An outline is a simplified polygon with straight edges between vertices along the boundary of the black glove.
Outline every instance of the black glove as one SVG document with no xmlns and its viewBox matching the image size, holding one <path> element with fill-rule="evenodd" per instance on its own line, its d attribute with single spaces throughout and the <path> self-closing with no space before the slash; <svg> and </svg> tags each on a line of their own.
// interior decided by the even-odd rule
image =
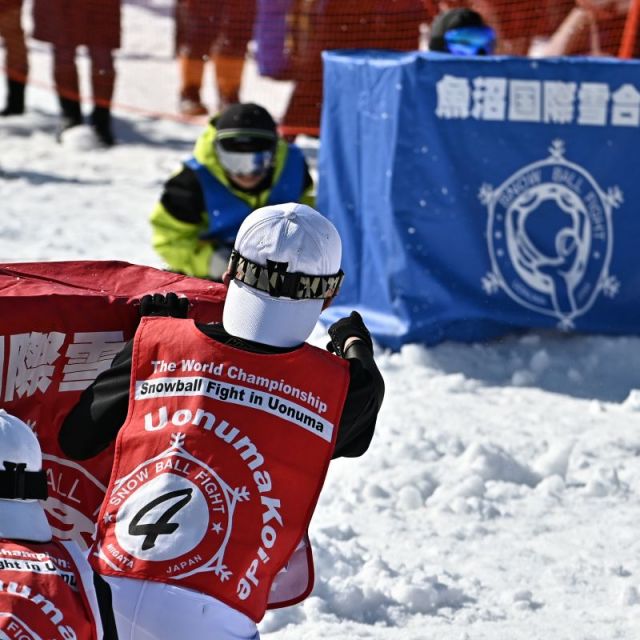
<svg viewBox="0 0 640 640">
<path fill-rule="evenodd" d="M 186 318 L 188 313 L 189 303 L 188 298 L 184 297 L 178 297 L 174 292 L 170 292 L 165 295 L 156 293 L 156 294 L 143 296 L 140 301 L 140 316 L 165 316 L 179 318 Z"/>
<path fill-rule="evenodd" d="M 345 344 L 350 337 L 355 337 L 362 341 L 373 354 L 373 346 L 370 334 L 364 323 L 362 318 L 358 312 L 352 311 L 349 317 L 343 318 L 337 321 L 329 327 L 328 332 L 331 340 L 327 345 L 327 350 L 341 357 L 344 357 L 344 348 Z"/>
</svg>

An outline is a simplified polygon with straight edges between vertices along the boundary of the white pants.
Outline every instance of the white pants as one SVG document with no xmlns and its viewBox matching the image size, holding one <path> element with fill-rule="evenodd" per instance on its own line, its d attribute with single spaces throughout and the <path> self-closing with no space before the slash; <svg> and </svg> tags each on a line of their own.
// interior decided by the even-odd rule
<svg viewBox="0 0 640 640">
<path fill-rule="evenodd" d="M 113 605 L 119 640 L 260 640 L 256 624 L 248 617 L 216 599 L 193 590 L 157 582 L 104 576 L 112 591 Z"/>
</svg>

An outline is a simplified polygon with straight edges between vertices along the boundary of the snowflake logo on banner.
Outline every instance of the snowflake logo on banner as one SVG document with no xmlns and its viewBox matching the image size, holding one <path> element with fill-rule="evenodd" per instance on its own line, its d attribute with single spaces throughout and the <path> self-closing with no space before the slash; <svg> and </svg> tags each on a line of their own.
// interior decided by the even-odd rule
<svg viewBox="0 0 640 640">
<path fill-rule="evenodd" d="M 557 318 L 559 329 L 569 330 L 575 327 L 575 319 L 589 310 L 600 294 L 612 298 L 618 294 L 621 282 L 609 272 L 613 246 L 612 211 L 623 203 L 623 195 L 617 185 L 604 191 L 584 168 L 566 159 L 564 141 L 553 140 L 546 159 L 529 164 L 510 176 L 496 189 L 487 183 L 481 186 L 478 197 L 488 211 L 487 237 L 492 269 L 481 280 L 483 290 L 490 296 L 502 290 L 518 304 L 534 311 Z"/>
</svg>

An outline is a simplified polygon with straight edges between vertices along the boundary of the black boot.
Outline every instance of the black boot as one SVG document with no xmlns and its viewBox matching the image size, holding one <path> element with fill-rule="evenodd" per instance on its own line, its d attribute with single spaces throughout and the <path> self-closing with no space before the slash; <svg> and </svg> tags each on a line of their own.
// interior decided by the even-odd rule
<svg viewBox="0 0 640 640">
<path fill-rule="evenodd" d="M 73 127 L 83 124 L 83 120 L 80 102 L 76 100 L 74 100 L 60 96 L 59 101 L 61 108 L 61 119 L 57 133 L 57 140 L 60 141 L 62 133 Z"/>
<path fill-rule="evenodd" d="M 113 146 L 115 142 L 111 126 L 111 115 L 109 107 L 95 106 L 90 118 L 92 127 L 101 143 L 108 147 Z"/>
<path fill-rule="evenodd" d="M 24 113 L 25 99 L 25 83 L 10 79 L 7 79 L 7 103 L 5 108 L 0 112 L 0 116 L 20 115 Z"/>
</svg>

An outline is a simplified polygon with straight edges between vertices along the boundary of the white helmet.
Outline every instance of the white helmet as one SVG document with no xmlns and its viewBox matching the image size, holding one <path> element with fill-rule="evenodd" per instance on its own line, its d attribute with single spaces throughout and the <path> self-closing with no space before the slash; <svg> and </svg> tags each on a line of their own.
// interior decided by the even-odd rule
<svg viewBox="0 0 640 640">
<path fill-rule="evenodd" d="M 0 408 L 0 538 L 28 540 L 38 542 L 45 542 L 51 540 L 52 534 L 45 512 L 38 500 L 47 498 L 46 476 L 42 468 L 42 456 L 39 443 L 35 435 L 23 421 Z"/>
</svg>

